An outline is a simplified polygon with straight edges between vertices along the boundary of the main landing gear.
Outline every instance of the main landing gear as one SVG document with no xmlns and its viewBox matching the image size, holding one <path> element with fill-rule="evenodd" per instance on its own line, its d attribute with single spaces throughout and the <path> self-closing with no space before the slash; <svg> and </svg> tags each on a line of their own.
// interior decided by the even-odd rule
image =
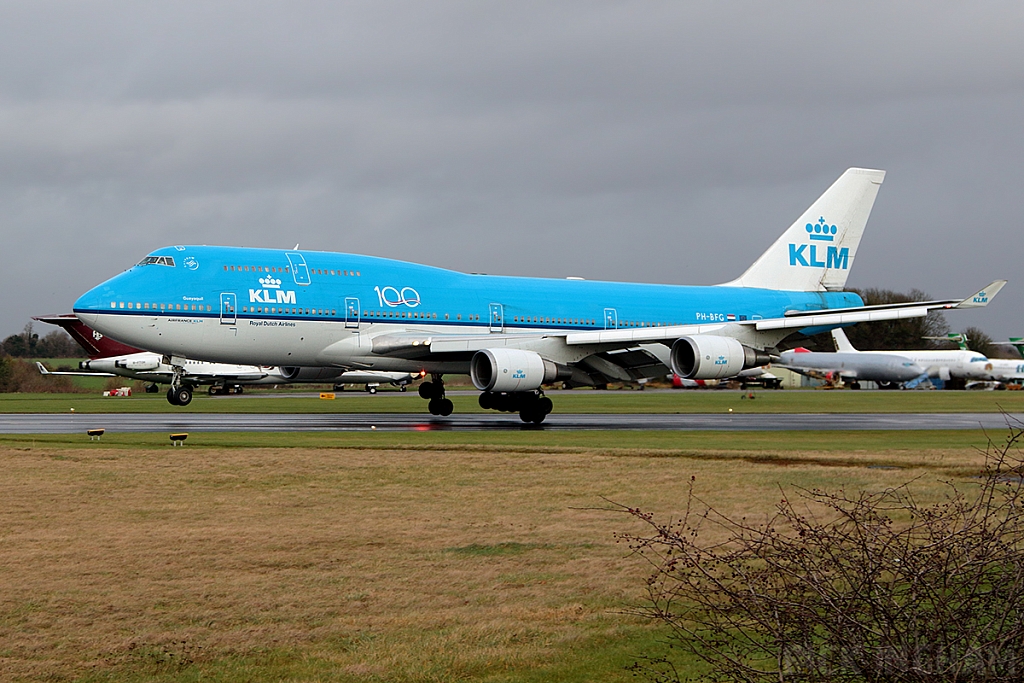
<svg viewBox="0 0 1024 683">
<path fill-rule="evenodd" d="M 552 401 L 539 390 L 522 392 L 482 392 L 479 397 L 479 405 L 484 409 L 518 413 L 522 421 L 526 423 L 541 424 L 554 407 Z M 420 397 L 429 401 L 428 410 L 432 415 L 449 416 L 453 411 L 453 402 L 445 397 L 444 383 L 440 374 L 432 374 L 431 380 L 422 382 L 418 388 Z"/>
<path fill-rule="evenodd" d="M 445 397 L 444 383 L 441 374 L 431 374 L 431 381 L 425 381 L 420 384 L 418 389 L 420 397 L 429 401 L 428 406 L 428 410 L 432 415 L 447 416 L 452 414 L 454 407 L 452 401 Z"/>
<path fill-rule="evenodd" d="M 553 409 L 552 400 L 539 391 L 503 393 L 487 392 L 480 393 L 479 404 L 483 409 L 492 409 L 507 412 L 518 412 L 521 420 L 526 423 L 540 424 Z"/>
</svg>

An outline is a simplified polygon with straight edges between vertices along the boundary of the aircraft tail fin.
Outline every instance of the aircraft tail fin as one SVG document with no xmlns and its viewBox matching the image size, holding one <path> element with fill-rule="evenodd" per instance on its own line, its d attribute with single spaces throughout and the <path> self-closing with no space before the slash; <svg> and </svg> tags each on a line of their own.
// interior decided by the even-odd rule
<svg viewBox="0 0 1024 683">
<path fill-rule="evenodd" d="M 993 344 L 1000 345 L 1006 345 L 1013 346 L 1022 357 L 1024 357 L 1024 337 L 1010 337 L 1007 341 L 993 342 Z"/>
<path fill-rule="evenodd" d="M 770 248 L 765 252 L 738 278 L 722 286 L 749 287 L 794 291 L 838 291 L 843 289 L 879 188 L 884 179 L 885 171 L 851 168 L 830 186 Z"/>
<path fill-rule="evenodd" d="M 121 355 L 126 355 L 140 352 L 140 350 L 121 343 L 107 337 L 93 330 L 80 321 L 75 315 L 54 315 L 33 317 L 34 320 L 56 325 L 63 329 L 84 349 L 88 356 L 92 359 Z"/>
<path fill-rule="evenodd" d="M 855 352 L 857 351 L 849 340 L 842 328 L 834 328 L 831 332 L 836 352 Z"/>
</svg>

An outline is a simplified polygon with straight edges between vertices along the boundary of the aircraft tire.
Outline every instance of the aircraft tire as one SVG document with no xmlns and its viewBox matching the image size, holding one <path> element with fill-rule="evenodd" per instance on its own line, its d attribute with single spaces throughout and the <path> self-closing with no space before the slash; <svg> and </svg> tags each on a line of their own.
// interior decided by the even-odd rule
<svg viewBox="0 0 1024 683">
<path fill-rule="evenodd" d="M 539 413 L 543 416 L 551 413 L 553 409 L 553 403 L 551 399 L 545 396 L 539 398 L 536 404 L 536 407 Z"/>
<path fill-rule="evenodd" d="M 181 405 L 177 401 L 176 393 L 174 389 L 170 388 L 167 392 L 166 396 L 169 403 L 176 406 Z"/>
<path fill-rule="evenodd" d="M 372 394 L 376 394 L 377 392 L 377 387 L 374 387 L 367 385 L 366 389 L 367 393 Z"/>
<path fill-rule="evenodd" d="M 404 393 L 407 392 L 407 385 L 403 384 L 402 384 L 399 389 L 399 391 Z"/>
<path fill-rule="evenodd" d="M 439 399 L 431 399 L 428 404 L 428 410 L 431 415 L 439 415 Z"/>
<path fill-rule="evenodd" d="M 546 419 L 546 413 L 539 411 L 535 405 L 533 408 L 520 411 L 519 417 L 525 423 L 541 424 Z"/>
<path fill-rule="evenodd" d="M 154 383 L 146 385 L 145 390 L 146 393 L 159 393 L 160 389 L 158 384 Z"/>
<path fill-rule="evenodd" d="M 429 381 L 425 381 L 420 384 L 418 388 L 418 392 L 420 397 L 424 399 L 434 399 L 434 390 L 433 383 Z"/>
<path fill-rule="evenodd" d="M 191 401 L 193 397 L 193 392 L 189 387 L 183 386 L 175 390 L 175 398 L 178 406 L 187 406 Z"/>
<path fill-rule="evenodd" d="M 493 395 L 489 392 L 482 392 L 478 398 L 478 403 L 481 408 L 487 410 L 494 408 Z"/>
<path fill-rule="evenodd" d="M 243 392 L 243 386 L 239 385 L 235 387 L 235 391 L 234 393 L 238 394 L 242 394 Z"/>
<path fill-rule="evenodd" d="M 451 415 L 454 409 L 453 403 L 450 399 L 445 398 L 441 399 L 438 399 L 438 407 L 439 411 L 438 414 L 446 417 Z"/>
<path fill-rule="evenodd" d="M 218 388 L 214 385 L 210 385 L 208 389 L 208 392 L 210 396 L 215 396 L 218 392 Z"/>
</svg>

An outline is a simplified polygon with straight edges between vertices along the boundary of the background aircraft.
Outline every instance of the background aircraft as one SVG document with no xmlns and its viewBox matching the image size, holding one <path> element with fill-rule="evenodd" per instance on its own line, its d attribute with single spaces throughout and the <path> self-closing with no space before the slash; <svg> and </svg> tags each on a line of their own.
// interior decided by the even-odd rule
<svg viewBox="0 0 1024 683">
<path fill-rule="evenodd" d="M 769 371 L 768 366 L 745 369 L 734 377 L 717 380 L 692 380 L 681 377 L 673 373 L 669 377 L 672 383 L 673 388 L 702 388 L 734 386 L 738 385 L 745 389 L 753 385 L 759 386 L 768 389 L 779 389 L 783 386 L 781 379 Z"/>
<path fill-rule="evenodd" d="M 375 393 L 378 386 L 387 383 L 398 387 L 404 392 L 407 385 L 421 376 L 399 372 L 370 372 L 346 371 L 337 368 L 305 367 L 286 367 L 239 365 L 183 359 L 181 365 L 185 370 L 178 387 L 168 389 L 167 398 L 172 405 L 184 406 L 191 402 L 194 388 L 201 385 L 209 386 L 210 394 L 241 393 L 243 385 L 271 385 L 295 383 L 333 383 L 337 389 L 345 384 L 364 384 L 371 393 Z M 86 326 L 73 315 L 37 316 L 33 319 L 63 327 L 81 346 L 91 358 L 80 363 L 80 371 L 49 371 L 41 362 L 35 364 L 42 375 L 119 376 L 149 382 L 147 392 L 159 391 L 159 384 L 171 384 L 175 376 L 174 366 L 166 363 L 160 354 L 140 350 L 120 343 Z"/>
<path fill-rule="evenodd" d="M 91 327 L 131 345 L 142 346 L 169 356 L 176 374 L 171 387 L 181 386 L 185 358 L 266 365 L 327 367 L 432 374 L 418 389 L 432 414 L 450 415 L 453 403 L 445 397 L 443 373 L 468 374 L 480 392 L 480 406 L 519 413 L 522 421 L 540 423 L 553 407 L 540 387 L 555 380 L 590 386 L 617 380 L 616 375 L 656 377 L 672 372 L 687 379 L 720 379 L 770 362 L 778 343 L 792 332 L 821 330 L 856 322 L 926 316 L 933 309 L 984 307 L 1006 282 L 999 281 L 965 299 L 864 306 L 857 294 L 842 291 L 885 172 L 850 168 L 738 278 L 718 286 L 684 286 L 469 275 L 422 265 L 354 254 L 179 245 L 159 249 L 128 270 L 83 294 L 74 305 L 75 314 Z M 496 257 L 511 262 L 528 254 L 515 244 L 496 248 Z M 730 242 L 723 236 L 722 255 Z"/>
<path fill-rule="evenodd" d="M 1021 384 L 1024 380 L 1024 359 L 1011 359 L 989 358 L 992 368 L 986 380 L 1003 384 Z M 968 339 L 965 333 L 951 333 L 945 337 L 934 338 L 956 343 L 959 349 L 968 350 Z M 1014 347 L 1020 356 L 1024 357 L 1024 338 L 1011 338 L 1006 342 L 991 342 L 996 345 L 1009 345 Z"/>
<path fill-rule="evenodd" d="M 793 350 L 784 351 L 776 363 L 798 373 L 834 384 L 848 383 L 852 389 L 860 389 L 860 381 L 873 381 L 882 386 L 895 386 L 926 376 L 925 370 L 910 359 L 903 356 L 871 352 L 813 352 L 801 347 Z"/>
<path fill-rule="evenodd" d="M 802 374 L 821 377 L 832 373 L 849 382 L 852 388 L 859 388 L 859 380 L 877 381 L 881 386 L 893 386 L 902 384 L 905 388 L 914 388 L 931 379 L 947 381 L 951 379 L 974 380 L 983 379 L 991 372 L 992 366 L 988 358 L 982 354 L 968 350 L 910 350 L 861 352 L 855 349 L 842 329 L 835 329 L 831 332 L 836 349 L 835 353 L 817 353 L 804 350 L 787 351 L 781 354 L 779 363 Z"/>
</svg>

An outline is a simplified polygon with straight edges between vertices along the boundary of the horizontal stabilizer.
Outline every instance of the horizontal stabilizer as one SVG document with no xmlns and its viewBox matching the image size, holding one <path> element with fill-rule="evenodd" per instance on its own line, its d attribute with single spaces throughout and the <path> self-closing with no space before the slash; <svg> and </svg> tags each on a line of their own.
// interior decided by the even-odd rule
<svg viewBox="0 0 1024 683">
<path fill-rule="evenodd" d="M 117 376 L 111 373 L 82 371 L 48 371 L 41 362 L 36 362 L 37 369 L 41 375 L 48 376 L 60 375 L 63 376 L 78 376 L 101 377 L 112 377 Z"/>
</svg>

